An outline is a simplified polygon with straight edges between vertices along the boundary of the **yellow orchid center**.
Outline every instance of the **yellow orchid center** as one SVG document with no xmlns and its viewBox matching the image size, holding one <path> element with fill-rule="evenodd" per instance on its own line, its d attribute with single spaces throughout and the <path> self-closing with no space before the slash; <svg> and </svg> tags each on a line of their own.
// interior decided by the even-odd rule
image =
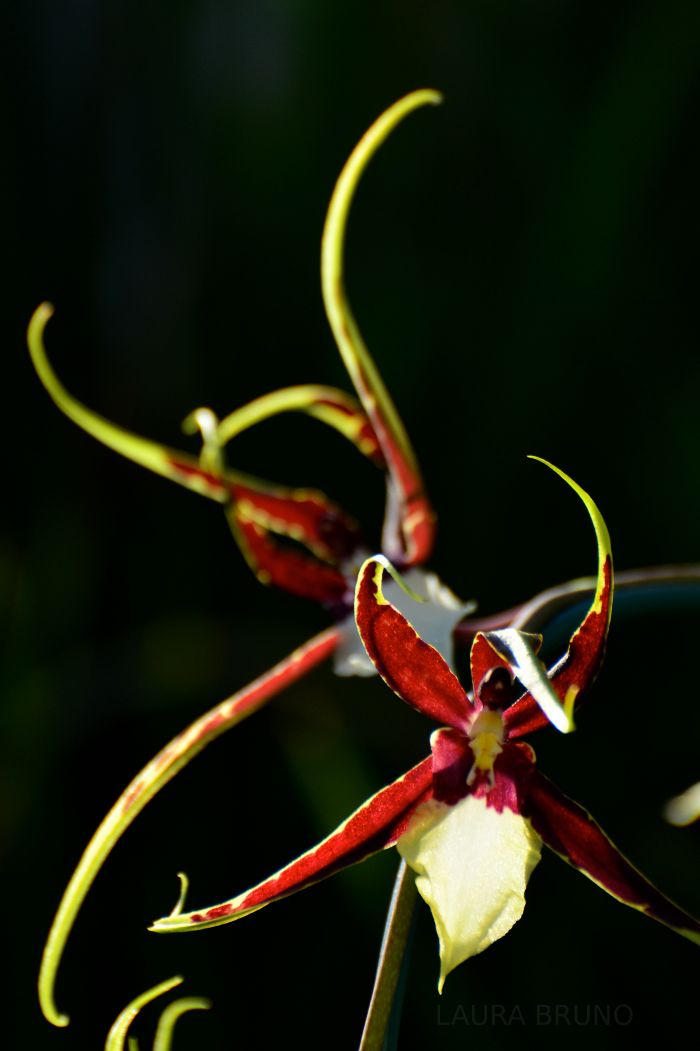
<svg viewBox="0 0 700 1051">
<path fill-rule="evenodd" d="M 488 773 L 491 786 L 494 782 L 494 773 L 493 769 L 496 758 L 501 753 L 504 734 L 504 726 L 500 712 L 484 709 L 477 716 L 470 728 L 469 734 L 470 746 L 474 756 L 474 763 L 467 778 L 467 784 L 472 785 L 479 771 Z"/>
</svg>

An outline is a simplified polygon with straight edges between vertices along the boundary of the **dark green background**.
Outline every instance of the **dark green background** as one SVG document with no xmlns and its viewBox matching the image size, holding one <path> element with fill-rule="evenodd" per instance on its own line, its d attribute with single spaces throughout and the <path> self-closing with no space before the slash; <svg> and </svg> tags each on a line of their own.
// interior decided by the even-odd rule
<svg viewBox="0 0 700 1051">
<path fill-rule="evenodd" d="M 394 852 L 233 926 L 186 937 L 148 935 L 146 925 L 175 902 L 177 869 L 190 873 L 192 906 L 231 896 L 316 841 L 368 795 L 426 754 L 430 726 L 376 682 L 338 681 L 325 669 L 209 749 L 139 818 L 99 877 L 68 946 L 56 996 L 74 1022 L 62 1033 L 42 1022 L 33 991 L 41 946 L 61 892 L 92 830 L 135 771 L 184 724 L 268 667 L 327 622 L 321 610 L 259 586 L 245 567 L 217 508 L 121 460 L 82 434 L 53 408 L 31 370 L 22 338 L 30 312 L 45 297 L 57 304 L 47 341 L 60 376 L 83 401 L 135 431 L 185 448 L 178 421 L 204 403 L 223 413 L 268 389 L 309 380 L 349 386 L 323 317 L 318 278 L 319 233 L 334 180 L 356 139 L 383 108 L 416 86 L 440 87 L 447 104 L 413 115 L 377 156 L 356 200 L 348 249 L 348 283 L 357 316 L 412 436 L 441 519 L 434 566 L 456 591 L 490 612 L 594 567 L 594 548 L 585 513 L 559 481 L 524 456 L 532 451 L 559 463 L 593 494 L 607 517 L 619 568 L 700 557 L 698 302 L 700 11 L 689 3 L 473 2 L 72 2 L 30 0 L 6 14 L 3 102 L 3 348 L 6 496 L 1 535 L 3 772 L 0 814 L 5 877 L 5 959 L 12 971 L 2 1027 L 11 1047 L 96 1049 L 121 1006 L 142 989 L 180 971 L 187 993 L 212 996 L 214 1010 L 181 1021 L 175 1048 L 281 1048 L 300 1033 L 309 1048 L 353 1048 L 359 1036 L 395 862 Z M 438 1015 L 436 937 L 421 905 L 401 1047 L 426 1049 L 515 1047 L 527 1042 L 620 1046 L 663 1027 L 671 1040 L 696 1019 L 698 949 L 615 902 L 549 855 L 529 885 L 526 916 L 506 939 L 450 976 Z M 684 611 L 613 623 L 606 667 L 573 739 L 547 731 L 535 743 L 544 769 L 591 810 L 635 862 L 686 907 L 699 912 L 697 830 L 670 830 L 659 817 L 663 800 L 698 777 L 697 613 Z M 247 434 L 230 449 L 235 465 L 286 483 L 322 486 L 362 519 L 376 544 L 383 500 L 381 479 L 337 438 L 312 421 L 287 419 Z M 629 1027 L 534 1026 L 536 1004 L 632 1008 Z M 520 1009 L 529 1025 L 477 1025 L 495 1006 Z M 148 1047 L 154 1007 L 141 1020 L 142 1051 Z"/>
</svg>

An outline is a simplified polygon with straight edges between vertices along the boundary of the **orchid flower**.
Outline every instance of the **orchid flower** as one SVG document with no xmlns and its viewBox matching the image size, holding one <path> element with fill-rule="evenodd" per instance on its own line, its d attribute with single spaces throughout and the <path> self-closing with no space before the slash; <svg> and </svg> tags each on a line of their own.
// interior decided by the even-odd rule
<svg viewBox="0 0 700 1051">
<path fill-rule="evenodd" d="M 612 606 L 613 574 L 609 536 L 601 514 L 590 496 L 562 471 L 548 464 L 571 486 L 585 504 L 594 525 L 598 548 L 597 586 L 592 603 L 561 660 L 546 672 L 536 655 L 542 638 L 512 628 L 477 633 L 471 651 L 472 694 L 467 693 L 440 653 L 423 640 L 406 617 L 384 596 L 384 572 L 396 573 L 383 556 L 371 556 L 361 568 L 356 586 L 355 611 L 359 634 L 380 675 L 398 696 L 442 726 L 431 735 L 431 755 L 367 801 L 323 842 L 253 888 L 223 903 L 183 914 L 179 909 L 154 923 L 153 931 L 182 931 L 214 926 L 238 919 L 394 844 L 417 876 L 416 886 L 432 911 L 440 942 L 440 992 L 449 971 L 506 934 L 523 913 L 525 887 L 545 844 L 613 896 L 700 944 L 700 923 L 662 895 L 626 860 L 582 806 L 568 798 L 536 768 L 534 750 L 520 738 L 550 723 L 565 733 L 573 729 L 573 711 L 594 679 L 602 661 Z"/>
<path fill-rule="evenodd" d="M 323 298 L 331 329 L 359 399 L 329 386 L 304 385 L 271 392 L 219 420 L 210 408 L 194 409 L 182 424 L 187 433 L 200 432 L 203 445 L 199 459 L 130 433 L 77 401 L 63 386 L 48 360 L 42 336 L 54 308 L 46 302 L 37 308 L 28 328 L 28 343 L 34 366 L 48 393 L 63 412 L 97 440 L 139 464 L 223 505 L 236 541 L 259 580 L 326 605 L 352 627 L 352 596 L 355 574 L 366 550 L 356 520 L 317 490 L 283 487 L 232 470 L 224 464 L 224 447 L 241 432 L 279 413 L 299 411 L 313 416 L 351 440 L 362 454 L 387 472 L 387 500 L 382 545 L 385 554 L 404 570 L 423 564 L 432 552 L 436 518 L 428 498 L 418 463 L 404 427 L 352 316 L 343 286 L 343 256 L 347 216 L 359 178 L 373 153 L 397 124 L 416 107 L 441 102 L 438 92 L 426 90 L 412 93 L 394 105 L 376 121 L 353 152 L 341 174 L 330 202 L 323 236 L 321 265 Z M 449 608 L 447 622 L 452 628 L 468 608 L 431 577 L 413 581 L 438 608 Z M 373 674 L 370 662 L 355 663 L 347 643 L 339 663 L 340 674 Z"/>
<path fill-rule="evenodd" d="M 69 418 L 99 441 L 137 463 L 222 505 L 242 553 L 260 580 L 325 605 L 336 619 L 333 625 L 304 644 L 263 675 L 205 713 L 169 743 L 131 781 L 92 837 L 63 895 L 45 947 L 39 982 L 39 998 L 44 1015 L 55 1025 L 67 1025 L 68 1017 L 57 1010 L 54 993 L 56 975 L 68 936 L 88 890 L 115 843 L 158 791 L 212 740 L 248 716 L 333 654 L 338 674 L 374 674 L 376 670 L 359 637 L 352 609 L 355 575 L 368 552 L 355 519 L 318 490 L 284 487 L 233 470 L 224 463 L 227 445 L 243 431 L 279 413 L 301 411 L 334 428 L 353 443 L 363 455 L 387 473 L 387 499 L 381 550 L 400 570 L 411 591 L 427 601 L 417 605 L 393 579 L 384 591 L 397 610 L 410 614 L 412 624 L 452 667 L 452 644 L 470 645 L 481 628 L 523 628 L 596 585 L 587 579 L 549 591 L 521 607 L 486 619 L 463 620 L 473 607 L 458 600 L 435 576 L 422 570 L 434 543 L 435 518 L 411 443 L 353 317 L 343 287 L 343 255 L 346 223 L 356 186 L 370 158 L 396 125 L 415 108 L 441 101 L 437 91 L 417 91 L 396 102 L 370 128 L 349 157 L 333 192 L 323 233 L 321 264 L 323 297 L 328 320 L 359 400 L 329 386 L 303 385 L 267 394 L 219 420 L 210 409 L 197 409 L 186 418 L 184 429 L 201 434 L 202 448 L 199 458 L 135 435 L 110 422 L 76 400 L 61 383 L 49 361 L 44 344 L 44 331 L 54 308 L 45 303 L 38 308 L 29 324 L 28 343 L 35 369 L 52 399 Z M 519 651 L 533 644 L 518 636 Z M 565 705 L 557 718 L 568 719 Z"/>
<path fill-rule="evenodd" d="M 262 676 L 203 715 L 167 745 L 131 781 L 92 837 L 63 895 L 45 947 L 39 981 L 39 996 L 43 1014 L 56 1026 L 68 1025 L 68 1017 L 58 1012 L 54 998 L 55 977 L 70 930 L 92 882 L 117 840 L 160 788 L 213 739 L 259 709 L 267 701 L 335 653 L 338 674 L 375 674 L 358 637 L 352 612 L 354 579 L 367 552 L 355 520 L 317 490 L 286 488 L 234 471 L 224 465 L 224 448 L 237 434 L 278 413 L 303 410 L 351 440 L 363 455 L 387 471 L 387 500 L 382 550 L 406 571 L 411 588 L 427 599 L 423 629 L 450 659 L 454 627 L 475 606 L 462 603 L 434 576 L 418 569 L 432 551 L 435 521 L 416 458 L 400 418 L 363 341 L 349 307 L 343 287 L 343 251 L 347 216 L 358 179 L 373 153 L 402 118 L 421 105 L 439 103 L 440 95 L 433 91 L 417 91 L 396 103 L 377 120 L 352 153 L 332 194 L 323 235 L 321 265 L 324 302 L 329 321 L 360 401 L 334 388 L 315 385 L 292 387 L 263 396 L 219 421 L 210 409 L 197 409 L 185 419 L 185 430 L 200 432 L 204 443 L 199 459 L 128 432 L 83 405 L 67 391 L 52 368 L 44 344 L 44 331 L 54 309 L 46 302 L 37 308 L 28 327 L 28 345 L 36 371 L 53 401 L 75 423 L 104 444 L 137 463 L 221 504 L 244 556 L 260 580 L 322 603 L 336 616 L 336 623 L 304 644 Z M 402 591 L 397 587 L 395 600 L 400 604 Z"/>
</svg>

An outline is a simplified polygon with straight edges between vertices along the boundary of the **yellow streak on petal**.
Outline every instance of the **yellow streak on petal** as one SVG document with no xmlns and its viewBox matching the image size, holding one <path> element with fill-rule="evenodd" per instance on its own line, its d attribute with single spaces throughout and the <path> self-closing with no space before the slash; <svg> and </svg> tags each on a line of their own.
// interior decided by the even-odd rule
<svg viewBox="0 0 700 1051">
<path fill-rule="evenodd" d="M 366 567 L 371 563 L 375 563 L 375 568 L 372 579 L 376 589 L 376 600 L 379 605 L 391 605 L 384 595 L 382 586 L 384 571 L 388 572 L 391 577 L 401 590 L 414 601 L 420 604 L 426 603 L 428 598 L 420 594 L 409 585 L 406 580 L 395 568 L 386 556 L 377 554 L 367 559 L 358 573 L 356 594 L 359 594 L 360 583 L 363 578 Z"/>
<path fill-rule="evenodd" d="M 324 304 L 330 325 L 345 365 L 367 413 L 376 425 L 378 409 L 381 420 L 389 430 L 412 472 L 419 474 L 417 462 L 401 420 L 362 337 L 347 300 L 343 278 L 343 255 L 347 217 L 357 185 L 368 162 L 392 130 L 412 111 L 427 104 L 436 105 L 443 100 L 439 92 L 427 89 L 413 92 L 398 101 L 383 113 L 364 135 L 351 154 L 336 184 L 329 206 L 322 241 L 321 275 Z"/>
<path fill-rule="evenodd" d="M 610 537 L 606 524 L 600 511 L 590 495 L 584 490 L 569 476 L 559 468 L 541 457 L 530 455 L 528 458 L 541 462 L 561 477 L 577 494 L 585 505 L 591 519 L 596 535 L 598 550 L 598 565 L 596 591 L 588 615 L 601 612 L 602 606 L 602 596 L 605 585 L 604 569 L 607 558 L 612 561 L 612 553 Z M 612 599 L 608 609 L 608 625 L 612 609 Z"/>
<path fill-rule="evenodd" d="M 439 938 L 441 967 L 438 989 L 441 993 L 447 975 L 462 962 L 483 950 L 507 933 L 524 912 L 525 888 L 531 873 L 539 861 L 542 841 L 528 820 L 508 809 L 500 813 L 486 805 L 485 800 L 470 795 L 453 806 L 432 802 L 420 809 L 409 829 L 397 843 L 399 853 L 417 874 L 417 889 L 431 909 Z"/>
<path fill-rule="evenodd" d="M 44 345 L 43 335 L 47 323 L 53 314 L 53 305 L 43 302 L 32 315 L 27 332 L 27 341 L 33 364 L 43 385 L 58 408 L 76 424 L 99 441 L 137 463 L 167 477 L 173 477 L 174 472 L 169 462 L 168 450 L 159 444 L 140 437 L 117 426 L 85 406 L 72 396 L 62 385 L 49 362 Z"/>
</svg>

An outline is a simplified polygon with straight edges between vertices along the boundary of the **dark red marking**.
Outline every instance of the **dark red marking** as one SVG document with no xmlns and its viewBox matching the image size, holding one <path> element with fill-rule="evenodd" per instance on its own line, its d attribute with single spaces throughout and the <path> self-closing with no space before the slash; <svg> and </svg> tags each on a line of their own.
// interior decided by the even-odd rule
<svg viewBox="0 0 700 1051">
<path fill-rule="evenodd" d="M 440 654 L 419 637 L 402 614 L 389 604 L 380 604 L 377 600 L 377 592 L 374 580 L 375 564 L 368 563 L 359 581 L 356 602 L 356 621 L 361 638 L 369 655 L 380 674 L 395 693 L 425 715 L 439 723 L 446 724 L 458 729 L 464 729 L 472 707 L 471 702 L 458 680 Z"/>
<path fill-rule="evenodd" d="M 241 541 L 247 549 L 247 555 L 257 571 L 267 575 L 269 583 L 297 595 L 320 603 L 341 606 L 348 592 L 348 584 L 343 574 L 337 569 L 290 545 L 282 546 L 275 541 L 266 530 L 238 514 L 234 506 L 232 513 Z"/>
<path fill-rule="evenodd" d="M 359 527 L 355 521 L 335 504 L 319 492 L 306 492 L 301 496 L 292 489 L 268 491 L 233 482 L 229 488 L 235 500 L 248 502 L 256 510 L 276 521 L 279 527 L 264 520 L 260 524 L 268 531 L 285 536 L 294 531 L 299 542 L 315 546 L 323 556 L 335 561 L 345 559 L 356 549 L 360 541 Z"/>
<path fill-rule="evenodd" d="M 177 460 L 170 458 L 169 461 L 171 467 L 182 474 L 186 477 L 197 477 L 204 481 L 208 486 L 224 493 L 229 491 L 229 487 L 219 478 L 210 472 L 204 470 L 195 461 L 181 460 Z"/>
<path fill-rule="evenodd" d="M 431 796 L 432 760 L 429 756 L 398 780 L 379 792 L 376 796 L 350 817 L 344 825 L 314 850 L 292 862 L 278 875 L 261 883 L 247 894 L 235 908 L 228 903 L 194 915 L 189 918 L 193 924 L 231 917 L 254 907 L 264 905 L 307 887 L 395 843 L 405 831 L 417 807 Z"/>
<path fill-rule="evenodd" d="M 467 737 L 455 729 L 440 729 L 433 737 L 431 742 L 433 765 L 433 792 L 436 800 L 453 806 L 472 791 L 467 784 L 467 778 L 474 762 L 474 757 Z"/>
<path fill-rule="evenodd" d="M 549 847 L 576 868 L 588 875 L 625 903 L 643 908 L 647 915 L 676 930 L 687 930 L 700 935 L 700 922 L 681 909 L 659 892 L 618 850 L 584 808 L 567 797 L 544 775 L 535 770 L 531 778 L 526 801 L 526 811 L 535 829 Z"/>
</svg>

